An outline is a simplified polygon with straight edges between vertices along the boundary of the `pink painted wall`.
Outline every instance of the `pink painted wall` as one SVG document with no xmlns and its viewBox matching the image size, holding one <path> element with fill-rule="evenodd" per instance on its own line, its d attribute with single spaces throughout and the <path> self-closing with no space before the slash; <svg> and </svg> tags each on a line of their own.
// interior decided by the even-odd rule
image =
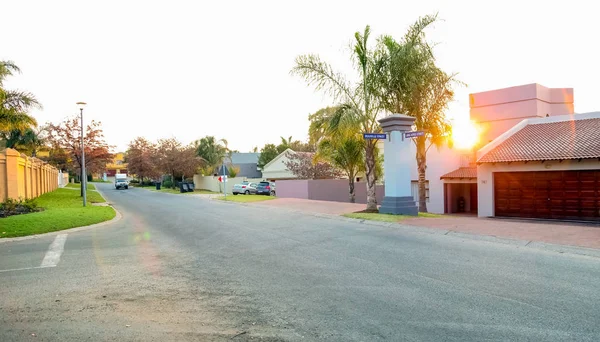
<svg viewBox="0 0 600 342">
<path fill-rule="evenodd" d="M 481 143 L 486 144 L 524 119 L 530 118 L 569 114 L 574 114 L 574 94 L 572 88 L 548 88 L 538 84 L 529 84 L 520 86 L 470 94 L 470 118 L 479 125 L 481 136 Z"/>
<path fill-rule="evenodd" d="M 316 200 L 342 202 L 349 202 L 349 193 L 348 180 L 340 179 L 328 179 L 324 180 L 277 180 L 276 187 L 277 197 L 286 198 L 296 198 Z M 362 203 L 366 204 L 366 182 L 357 182 L 355 185 L 355 195 L 356 203 Z M 384 185 L 376 185 L 376 198 L 378 203 L 382 203 L 384 192 Z"/>
<path fill-rule="evenodd" d="M 277 197 L 288 198 L 299 198 L 304 199 L 308 198 L 308 180 L 278 180 L 275 182 L 276 188 L 276 193 Z"/>
</svg>

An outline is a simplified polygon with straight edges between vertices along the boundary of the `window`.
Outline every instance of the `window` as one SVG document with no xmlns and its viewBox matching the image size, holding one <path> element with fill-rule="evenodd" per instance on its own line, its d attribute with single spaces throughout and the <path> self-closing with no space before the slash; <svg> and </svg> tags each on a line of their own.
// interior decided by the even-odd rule
<svg viewBox="0 0 600 342">
<path fill-rule="evenodd" d="M 419 189 L 418 182 L 417 180 L 413 180 L 412 182 L 411 180 L 411 193 L 415 202 L 418 204 L 419 200 Z M 428 203 L 430 202 L 429 195 L 430 197 L 429 186 L 429 182 L 427 179 L 425 184 L 426 190 L 426 202 Z"/>
</svg>

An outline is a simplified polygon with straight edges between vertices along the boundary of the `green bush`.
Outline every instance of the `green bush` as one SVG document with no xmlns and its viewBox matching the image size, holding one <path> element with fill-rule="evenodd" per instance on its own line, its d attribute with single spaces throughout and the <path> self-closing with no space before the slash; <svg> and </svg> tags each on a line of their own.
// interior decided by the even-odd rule
<svg viewBox="0 0 600 342">
<path fill-rule="evenodd" d="M 130 184 L 139 184 L 140 182 L 140 181 L 136 179 L 132 179 L 130 182 Z"/>
<path fill-rule="evenodd" d="M 8 217 L 8 216 L 24 214 L 28 213 L 41 211 L 34 199 L 23 199 L 15 200 L 10 198 L 0 204 L 0 217 Z"/>
<path fill-rule="evenodd" d="M 173 187 L 173 182 L 169 180 L 165 180 L 167 181 L 163 181 L 162 186 L 166 188 L 170 188 Z"/>
</svg>

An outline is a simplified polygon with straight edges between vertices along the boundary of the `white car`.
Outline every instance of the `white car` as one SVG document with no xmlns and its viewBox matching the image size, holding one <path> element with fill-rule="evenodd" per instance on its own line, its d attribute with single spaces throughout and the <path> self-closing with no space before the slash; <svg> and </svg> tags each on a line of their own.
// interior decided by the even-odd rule
<svg viewBox="0 0 600 342">
<path fill-rule="evenodd" d="M 257 183 L 247 182 L 249 181 L 245 181 L 240 184 L 235 184 L 233 187 L 232 191 L 233 195 L 244 194 L 254 194 L 256 193 L 256 189 Z"/>
</svg>

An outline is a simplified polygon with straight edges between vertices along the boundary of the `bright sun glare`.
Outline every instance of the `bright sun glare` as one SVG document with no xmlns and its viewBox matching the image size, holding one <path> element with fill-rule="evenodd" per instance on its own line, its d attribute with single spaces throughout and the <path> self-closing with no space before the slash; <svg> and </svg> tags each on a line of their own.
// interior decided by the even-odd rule
<svg viewBox="0 0 600 342">
<path fill-rule="evenodd" d="M 473 122 L 457 122 L 453 125 L 452 132 L 452 136 L 453 142 L 455 147 L 462 149 L 469 149 L 475 146 L 479 141 L 479 134 L 475 125 Z"/>
</svg>

